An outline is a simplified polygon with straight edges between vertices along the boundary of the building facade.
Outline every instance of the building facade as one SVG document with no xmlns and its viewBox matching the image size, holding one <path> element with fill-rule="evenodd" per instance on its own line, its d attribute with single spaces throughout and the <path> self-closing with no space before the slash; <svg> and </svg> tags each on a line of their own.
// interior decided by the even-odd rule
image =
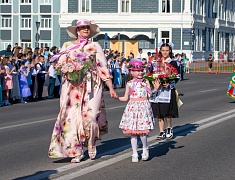
<svg viewBox="0 0 235 180">
<path fill-rule="evenodd" d="M 100 27 L 101 33 L 92 40 L 100 42 L 103 48 L 110 48 L 116 50 L 123 51 L 127 56 L 131 51 L 137 56 L 138 48 L 142 48 L 145 53 L 154 51 L 158 47 L 158 43 L 162 41 L 174 43 L 174 52 L 184 52 L 191 60 L 202 59 L 207 59 L 210 53 L 214 54 L 216 60 L 220 51 L 225 52 L 227 49 L 231 55 L 234 50 L 235 34 L 235 23 L 234 25 L 235 16 L 234 12 L 235 8 L 235 0 L 80 0 L 61 0 L 61 17 L 59 21 L 61 29 L 61 46 L 64 41 L 70 40 L 67 35 L 66 31 L 66 27 L 74 23 L 78 19 L 87 19 L 94 20 Z"/>
<path fill-rule="evenodd" d="M 225 52 L 226 50 L 230 52 L 230 57 L 234 50 L 235 38 L 235 0 L 40 0 L 36 1 L 32 0 L 1 0 L 1 6 L 0 10 L 1 18 L 1 27 L 0 31 L 1 49 L 9 43 L 19 42 L 19 45 L 24 46 L 29 44 L 35 48 L 37 30 L 35 22 L 41 22 L 38 31 L 40 35 L 39 46 L 51 46 L 55 45 L 61 47 L 64 42 L 72 39 L 67 36 L 66 27 L 75 24 L 78 19 L 87 19 L 95 21 L 100 27 L 101 31 L 100 34 L 93 38 L 93 41 L 98 41 L 104 49 L 112 49 L 124 52 L 127 57 L 132 51 L 136 57 L 138 53 L 138 48 L 142 48 L 145 53 L 155 51 L 161 41 L 174 43 L 174 52 L 179 53 L 184 52 L 191 60 L 202 59 L 207 59 L 210 53 L 214 55 L 216 60 L 220 51 Z"/>
<path fill-rule="evenodd" d="M 56 45 L 60 45 L 60 31 L 56 31 L 61 28 L 59 27 L 60 3 L 58 0 L 0 0 L 0 18 L 1 24 L 0 33 L 1 49 L 5 49 L 8 44 L 15 45 L 13 44 L 18 43 L 22 48 L 29 47 L 34 48 L 36 46 L 43 47 Z M 36 27 L 36 22 L 40 22 L 39 28 Z"/>
</svg>

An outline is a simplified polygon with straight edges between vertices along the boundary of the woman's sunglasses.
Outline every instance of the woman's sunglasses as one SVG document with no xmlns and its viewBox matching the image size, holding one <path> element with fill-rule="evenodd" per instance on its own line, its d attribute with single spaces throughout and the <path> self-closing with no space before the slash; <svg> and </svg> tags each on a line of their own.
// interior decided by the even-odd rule
<svg viewBox="0 0 235 180">
<path fill-rule="evenodd" d="M 90 29 L 90 26 L 81 26 L 78 28 L 83 29 Z"/>
</svg>

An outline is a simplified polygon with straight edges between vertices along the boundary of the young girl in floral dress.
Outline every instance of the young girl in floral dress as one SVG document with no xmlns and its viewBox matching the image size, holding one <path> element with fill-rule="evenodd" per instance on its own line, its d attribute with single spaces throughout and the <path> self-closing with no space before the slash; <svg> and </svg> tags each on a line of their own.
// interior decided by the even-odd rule
<svg viewBox="0 0 235 180">
<path fill-rule="evenodd" d="M 127 82 L 125 95 L 123 97 L 119 97 L 119 101 L 127 101 L 130 95 L 130 99 L 125 109 L 119 126 L 123 131 L 124 134 L 131 136 L 131 144 L 133 152 L 132 157 L 132 162 L 138 162 L 137 143 L 137 136 L 139 135 L 142 142 L 143 146 L 142 160 L 148 160 L 149 154 L 147 143 L 147 136 L 151 129 L 153 129 L 154 119 L 152 111 L 151 106 L 148 100 L 148 95 L 152 94 L 151 93 L 149 81 L 143 79 L 144 71 L 143 63 L 139 60 L 132 60 L 129 66 L 129 70 L 134 79 Z"/>
</svg>

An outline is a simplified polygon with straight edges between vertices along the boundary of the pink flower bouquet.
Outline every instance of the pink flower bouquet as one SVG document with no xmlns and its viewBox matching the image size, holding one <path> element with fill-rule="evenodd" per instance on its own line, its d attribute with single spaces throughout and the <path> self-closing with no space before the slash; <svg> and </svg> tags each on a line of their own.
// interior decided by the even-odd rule
<svg viewBox="0 0 235 180">
<path fill-rule="evenodd" d="M 56 66 L 56 72 L 59 74 L 65 75 L 68 79 L 76 83 L 81 83 L 85 81 L 86 79 L 87 74 L 93 70 L 94 70 L 95 66 L 95 57 L 96 51 L 95 47 L 91 45 L 88 45 L 83 48 L 85 49 L 80 48 L 79 50 L 74 50 L 62 55 L 59 59 L 59 63 Z"/>
</svg>

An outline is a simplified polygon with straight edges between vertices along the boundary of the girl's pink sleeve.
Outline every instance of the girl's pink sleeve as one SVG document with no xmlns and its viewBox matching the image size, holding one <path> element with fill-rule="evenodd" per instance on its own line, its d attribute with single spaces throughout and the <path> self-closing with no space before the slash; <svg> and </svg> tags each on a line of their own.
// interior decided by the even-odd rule
<svg viewBox="0 0 235 180">
<path fill-rule="evenodd" d="M 98 44 L 100 43 L 95 42 L 94 44 L 96 48 L 97 51 L 96 56 L 97 69 L 99 77 L 104 81 L 106 81 L 110 79 L 110 72 L 108 68 L 107 67 L 107 61 L 105 57 L 104 53 L 100 45 Z"/>
</svg>

